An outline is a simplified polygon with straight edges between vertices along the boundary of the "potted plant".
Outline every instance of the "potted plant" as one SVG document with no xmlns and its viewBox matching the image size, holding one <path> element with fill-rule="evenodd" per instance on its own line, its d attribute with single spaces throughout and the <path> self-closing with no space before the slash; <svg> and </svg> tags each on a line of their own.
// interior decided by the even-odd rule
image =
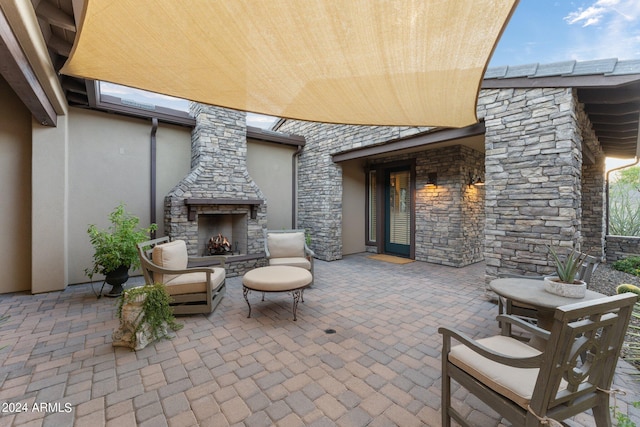
<svg viewBox="0 0 640 427">
<path fill-rule="evenodd" d="M 170 337 L 168 333 L 168 329 L 176 331 L 182 328 L 182 324 L 177 323 L 170 306 L 171 298 L 163 284 L 159 283 L 153 283 L 123 291 L 118 301 L 116 314 L 120 322 L 119 328 L 114 331 L 112 337 L 114 346 L 126 346 L 138 351 L 148 344 L 158 339 Z"/>
<path fill-rule="evenodd" d="M 556 265 L 556 276 L 548 276 L 544 278 L 544 285 L 546 291 L 557 295 L 572 298 L 584 298 L 586 290 L 586 282 L 576 279 L 576 275 L 586 258 L 587 254 L 582 254 L 574 250 L 569 253 L 566 257 L 562 258 L 559 256 L 556 250 L 548 246 L 549 251 Z"/>
<path fill-rule="evenodd" d="M 98 229 L 96 225 L 91 224 L 88 229 L 90 241 L 94 248 L 93 267 L 85 269 L 85 273 L 91 280 L 96 273 L 105 275 L 105 282 L 112 285 L 112 291 L 106 295 L 116 297 L 122 293 L 122 286 L 128 279 L 128 273 L 131 268 L 138 268 L 140 264 L 139 256 L 137 251 L 136 244 L 147 239 L 150 232 L 156 230 L 157 226 L 153 224 L 146 228 L 139 228 L 139 218 L 125 211 L 124 205 L 120 204 L 109 216 L 111 226 L 105 230 Z"/>
</svg>

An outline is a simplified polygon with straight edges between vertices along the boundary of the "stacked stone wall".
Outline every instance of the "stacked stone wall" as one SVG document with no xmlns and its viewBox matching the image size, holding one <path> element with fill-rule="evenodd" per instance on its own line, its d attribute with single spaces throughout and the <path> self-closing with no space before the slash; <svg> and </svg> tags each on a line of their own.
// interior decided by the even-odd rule
<svg viewBox="0 0 640 427">
<path fill-rule="evenodd" d="M 576 117 L 576 101 L 572 89 L 556 88 L 538 88 L 534 89 L 500 89 L 483 91 L 477 114 L 485 119 L 486 173 L 486 206 L 485 257 L 488 279 L 496 277 L 501 273 L 511 273 L 539 275 L 549 273 L 552 269 L 546 245 L 562 246 L 568 249 L 580 241 L 581 195 L 581 169 L 582 165 L 581 136 Z"/>
<path fill-rule="evenodd" d="M 364 126 L 337 125 L 288 120 L 278 131 L 304 136 L 307 144 L 299 157 L 298 170 L 298 186 L 297 227 L 307 229 L 312 236 L 311 247 L 319 258 L 328 261 L 342 259 L 342 174 L 340 165 L 334 163 L 331 157 L 334 153 L 384 142 L 417 133 L 427 128 Z"/>
<path fill-rule="evenodd" d="M 416 160 L 416 205 L 415 256 L 417 260 L 455 266 L 463 266 L 483 259 L 482 234 L 484 229 L 483 190 L 468 187 L 469 172 L 482 175 L 484 170 L 484 155 L 464 146 L 455 146 L 402 155 L 391 155 L 381 159 L 370 160 L 370 165 L 412 159 Z M 340 165 L 333 162 L 330 155 L 347 150 L 381 143 L 422 132 L 429 128 L 372 127 L 318 124 L 314 123 L 288 121 L 279 131 L 306 136 L 306 145 L 299 162 L 298 226 L 309 230 L 313 236 L 311 245 L 317 256 L 327 261 L 342 258 L 342 178 Z M 431 172 L 438 173 L 438 188 L 425 187 L 427 175 Z"/>
<path fill-rule="evenodd" d="M 604 160 L 596 138 L 574 90 L 569 88 L 538 88 L 522 89 L 481 89 L 477 109 L 478 117 L 485 120 L 485 156 L 468 155 L 458 162 L 439 164 L 434 151 L 430 150 L 428 161 L 416 156 L 417 179 L 429 172 L 438 172 L 439 189 L 433 193 L 422 193 L 421 184 L 417 183 L 416 259 L 462 266 L 485 258 L 488 279 L 503 273 L 542 275 L 552 271 L 552 263 L 548 255 L 547 245 L 561 246 L 567 250 L 577 244 L 592 253 L 602 252 L 605 207 L 603 198 Z M 331 154 L 351 149 L 389 141 L 423 131 L 428 128 L 405 128 L 332 125 L 287 121 L 281 131 L 306 136 L 307 144 L 300 158 L 300 191 L 299 224 L 319 236 L 313 249 L 324 259 L 337 259 L 341 257 L 341 167 L 331 162 Z M 468 170 L 485 171 L 486 187 L 475 194 L 468 190 Z M 473 253 L 454 254 L 462 245 L 472 241 Z M 583 144 L 595 161 L 583 164 Z M 453 210 L 449 198 L 462 200 Z M 455 187 L 460 189 L 456 195 L 445 193 Z M 485 202 L 481 207 L 474 203 L 475 199 Z M 450 170 L 453 164 L 458 169 L 454 172 Z"/>
<path fill-rule="evenodd" d="M 624 236 L 618 236 L 606 235 L 606 263 L 612 263 L 619 260 L 630 257 L 640 257 L 640 237 Z"/>
<path fill-rule="evenodd" d="M 606 199 L 605 195 L 606 175 L 606 158 L 601 147 L 582 104 L 578 104 L 577 109 L 577 117 L 583 143 L 582 148 L 587 152 L 583 155 L 582 178 L 582 218 L 581 225 L 582 241 L 581 250 L 593 256 L 600 258 L 604 257 L 606 222 Z"/>
</svg>

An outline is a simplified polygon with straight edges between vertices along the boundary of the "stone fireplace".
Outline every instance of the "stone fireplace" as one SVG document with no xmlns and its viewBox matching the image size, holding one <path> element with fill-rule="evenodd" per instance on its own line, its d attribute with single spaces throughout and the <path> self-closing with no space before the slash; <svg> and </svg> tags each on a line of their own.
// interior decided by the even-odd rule
<svg viewBox="0 0 640 427">
<path fill-rule="evenodd" d="M 192 103 L 191 110 L 196 120 L 196 125 L 192 133 L 191 154 L 191 171 L 165 198 L 165 231 L 173 239 L 182 239 L 186 241 L 190 257 L 209 255 L 209 241 L 220 234 L 229 241 L 230 251 L 223 254 L 227 257 L 226 269 L 229 276 L 241 274 L 263 262 L 264 253 L 262 228 L 266 227 L 267 219 L 263 194 L 248 173 L 246 165 L 246 128 L 245 113 L 224 108 Z"/>
</svg>

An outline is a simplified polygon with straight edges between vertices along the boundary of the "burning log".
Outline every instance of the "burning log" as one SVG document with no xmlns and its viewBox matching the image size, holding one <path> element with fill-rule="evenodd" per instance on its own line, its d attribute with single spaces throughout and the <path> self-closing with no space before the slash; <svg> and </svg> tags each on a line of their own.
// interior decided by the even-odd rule
<svg viewBox="0 0 640 427">
<path fill-rule="evenodd" d="M 209 255 L 217 255 L 226 253 L 231 252 L 231 245 L 228 239 L 220 233 L 216 236 L 212 236 L 209 240 L 208 245 Z"/>
</svg>

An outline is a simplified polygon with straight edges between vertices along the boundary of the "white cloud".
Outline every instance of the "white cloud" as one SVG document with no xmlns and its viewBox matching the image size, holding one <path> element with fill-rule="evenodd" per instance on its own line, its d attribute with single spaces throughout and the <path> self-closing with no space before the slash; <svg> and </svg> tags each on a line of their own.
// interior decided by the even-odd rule
<svg viewBox="0 0 640 427">
<path fill-rule="evenodd" d="M 607 8 L 599 7 L 595 6 L 591 6 L 584 10 L 581 8 L 577 11 L 572 12 L 567 16 L 563 19 L 571 25 L 577 23 L 582 22 L 584 27 L 591 25 L 597 24 L 601 21 L 603 17 L 608 11 Z"/>
<path fill-rule="evenodd" d="M 579 8 L 575 11 L 569 13 L 564 19 L 569 25 L 579 24 L 583 30 L 575 30 L 572 34 L 576 39 L 566 56 L 579 60 L 584 60 L 613 57 L 620 59 L 635 59 L 640 57 L 640 2 L 636 0 L 597 0 L 585 8 Z"/>
</svg>

